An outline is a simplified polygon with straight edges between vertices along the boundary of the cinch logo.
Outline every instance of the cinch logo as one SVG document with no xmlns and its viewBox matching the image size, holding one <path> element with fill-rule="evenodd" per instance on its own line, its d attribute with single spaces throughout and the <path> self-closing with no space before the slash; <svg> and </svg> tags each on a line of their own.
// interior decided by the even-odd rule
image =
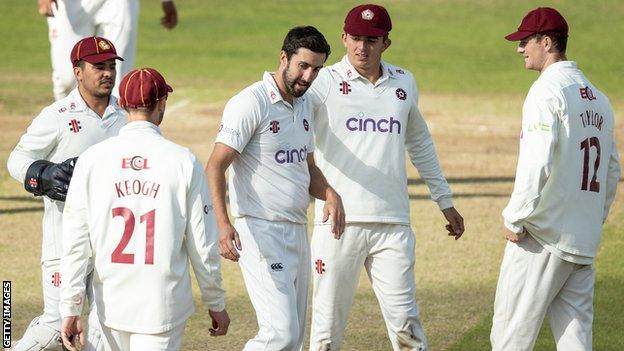
<svg viewBox="0 0 624 351">
<path fill-rule="evenodd" d="M 371 132 L 390 133 L 394 133 L 401 134 L 401 125 L 400 121 L 395 119 L 392 116 L 388 119 L 382 118 L 378 120 L 371 118 L 359 118 L 354 117 L 347 119 L 345 125 L 349 131 Z"/>
<path fill-rule="evenodd" d="M 275 161 L 280 164 L 302 162 L 306 160 L 307 154 L 307 146 L 300 149 L 282 150 L 278 150 L 275 155 Z"/>
<path fill-rule="evenodd" d="M 283 264 L 281 263 L 274 263 L 270 265 L 270 266 L 273 271 L 282 271 L 283 269 Z"/>
<path fill-rule="evenodd" d="M 149 169 L 148 164 L 148 159 L 144 158 L 140 156 L 133 156 L 135 157 L 127 158 L 123 158 L 122 161 L 122 168 L 125 169 L 130 168 L 134 170 L 139 171 L 145 169 Z"/>
</svg>

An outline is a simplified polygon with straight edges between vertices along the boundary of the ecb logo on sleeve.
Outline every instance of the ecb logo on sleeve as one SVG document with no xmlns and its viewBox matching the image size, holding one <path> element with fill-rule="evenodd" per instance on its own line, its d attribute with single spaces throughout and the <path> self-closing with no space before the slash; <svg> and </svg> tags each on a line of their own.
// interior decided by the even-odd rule
<svg viewBox="0 0 624 351">
<path fill-rule="evenodd" d="M 123 158 L 122 161 L 122 168 L 125 169 L 131 168 L 132 169 L 138 171 L 145 169 L 151 169 L 148 165 L 148 159 L 144 158 L 140 156 L 132 156 L 134 157 Z"/>
</svg>

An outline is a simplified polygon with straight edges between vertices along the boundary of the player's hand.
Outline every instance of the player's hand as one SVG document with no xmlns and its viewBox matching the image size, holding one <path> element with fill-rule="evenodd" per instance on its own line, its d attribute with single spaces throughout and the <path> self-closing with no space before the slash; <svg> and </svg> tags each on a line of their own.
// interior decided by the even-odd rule
<svg viewBox="0 0 624 351">
<path fill-rule="evenodd" d="M 242 250 L 242 246 L 240 240 L 239 235 L 236 230 L 231 224 L 228 224 L 223 226 L 220 230 L 219 247 L 220 255 L 223 257 L 232 261 L 237 262 L 241 255 L 237 252 Z"/>
<path fill-rule="evenodd" d="M 326 198 L 325 203 L 323 209 L 323 224 L 329 220 L 330 220 L 331 226 L 331 231 L 333 234 L 335 239 L 339 239 L 343 233 L 345 228 L 345 213 L 342 201 L 340 196 L 332 189 L 330 189 Z"/>
<path fill-rule="evenodd" d="M 161 19 L 161 25 L 165 28 L 169 29 L 173 29 L 177 25 L 178 21 L 178 17 L 177 12 L 175 5 L 172 1 L 162 1 L 162 7 L 164 15 Z"/>
<path fill-rule="evenodd" d="M 62 342 L 65 348 L 71 351 L 79 350 L 73 345 L 74 336 L 78 336 L 81 347 L 85 347 L 85 335 L 80 317 L 78 316 L 72 316 L 63 318 L 60 331 Z"/>
<path fill-rule="evenodd" d="M 507 229 L 505 229 L 505 238 L 511 242 L 516 243 L 517 243 L 522 240 L 525 236 L 527 232 L 526 229 L 523 229 L 523 232 L 519 233 L 515 233 Z"/>
<path fill-rule="evenodd" d="M 464 222 L 463 218 L 454 207 L 452 207 L 442 210 L 442 212 L 448 222 L 446 226 L 447 231 L 449 236 L 454 236 L 456 240 L 460 238 L 464 232 L 465 228 L 464 226 Z"/>
<path fill-rule="evenodd" d="M 48 17 L 54 17 L 52 6 L 56 6 L 56 0 L 38 0 L 38 10 L 40 15 Z"/>
<path fill-rule="evenodd" d="M 212 326 L 209 330 L 211 336 L 217 336 L 226 335 L 230 322 L 230 320 L 227 312 L 224 308 L 224 310 L 219 312 L 209 310 L 209 314 L 211 318 L 212 322 Z"/>
</svg>

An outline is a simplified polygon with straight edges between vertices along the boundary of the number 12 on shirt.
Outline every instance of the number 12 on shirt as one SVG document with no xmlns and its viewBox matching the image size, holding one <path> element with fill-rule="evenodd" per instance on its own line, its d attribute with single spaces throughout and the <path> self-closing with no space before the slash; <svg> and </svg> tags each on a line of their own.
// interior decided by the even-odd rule
<svg viewBox="0 0 624 351">
<path fill-rule="evenodd" d="M 112 217 L 122 217 L 125 223 L 123 235 L 116 248 L 111 255 L 111 262 L 115 263 L 134 264 L 134 253 L 124 253 L 124 251 L 134 233 L 135 223 L 135 217 L 133 212 L 129 209 L 125 207 L 117 207 L 112 209 Z M 140 223 L 146 223 L 145 264 L 153 264 L 154 248 L 154 235 L 155 209 L 154 209 L 140 216 Z"/>
</svg>

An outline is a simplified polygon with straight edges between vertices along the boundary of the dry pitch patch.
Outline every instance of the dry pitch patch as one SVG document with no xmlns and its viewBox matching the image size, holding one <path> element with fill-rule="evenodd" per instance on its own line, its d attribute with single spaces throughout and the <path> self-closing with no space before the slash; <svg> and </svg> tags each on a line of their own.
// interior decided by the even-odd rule
<svg viewBox="0 0 624 351">
<path fill-rule="evenodd" d="M 421 110 L 430 127 L 443 168 L 455 194 L 455 205 L 465 218 L 467 231 L 461 240 L 455 241 L 445 236 L 443 217 L 429 197 L 428 190 L 421 182 L 414 167 L 408 164 L 410 182 L 411 216 L 417 239 L 416 267 L 417 293 L 423 320 L 432 350 L 445 350 L 491 312 L 496 281 L 504 244 L 500 213 L 507 202 L 512 189 L 516 162 L 522 100 L 521 96 L 489 96 L 471 97 L 452 95 L 422 95 Z M 41 279 L 39 270 L 41 202 L 25 194 L 20 185 L 8 176 L 5 166 L 8 154 L 29 123 L 31 118 L 2 115 L 4 135 L 0 142 L 0 234 L 1 277 L 13 281 L 13 337 L 18 338 L 31 318 L 39 314 L 42 306 L 40 288 Z M 246 293 L 238 266 L 228 261 L 223 263 L 224 284 L 227 291 L 227 304 L 233 322 L 226 337 L 215 339 L 208 336 L 209 321 L 206 310 L 196 301 L 199 310 L 188 323 L 183 348 L 187 350 L 241 350 L 244 344 L 257 330 L 254 313 Z M 161 129 L 167 137 L 190 148 L 204 161 L 208 159 L 219 122 L 223 104 L 197 104 L 174 94 L 169 102 L 169 110 Z M 348 326 L 343 350 L 387 350 L 390 346 L 386 338 L 386 329 L 367 277 L 363 271 Z M 621 188 L 613 211 L 622 216 L 624 193 Z M 617 135 L 620 147 L 624 141 L 623 125 L 619 120 Z"/>
</svg>

